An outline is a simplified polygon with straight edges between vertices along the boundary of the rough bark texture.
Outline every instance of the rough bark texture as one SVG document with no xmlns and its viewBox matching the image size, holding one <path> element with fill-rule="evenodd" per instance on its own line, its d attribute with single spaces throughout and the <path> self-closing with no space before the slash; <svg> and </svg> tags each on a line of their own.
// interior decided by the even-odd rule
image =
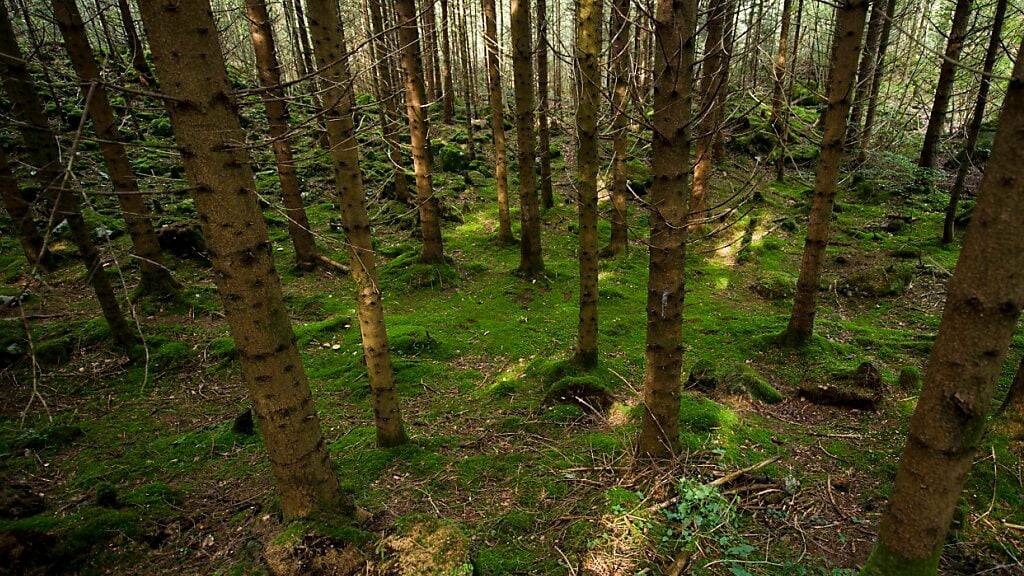
<svg viewBox="0 0 1024 576">
<path fill-rule="evenodd" d="M 576 113 L 578 141 L 577 164 L 578 173 L 579 245 L 579 326 L 575 362 L 582 367 L 588 368 L 598 364 L 598 241 L 597 180 L 599 165 L 597 119 L 601 98 L 601 77 L 599 66 L 601 47 L 602 15 L 601 0 L 576 0 L 576 66 L 579 76 L 579 94 Z"/>
<path fill-rule="evenodd" d="M 611 194 L 612 205 L 611 232 L 609 243 L 602 252 L 605 257 L 619 254 L 626 248 L 628 241 L 628 198 L 626 165 L 628 122 L 627 108 L 630 70 L 631 70 L 629 48 L 631 35 L 629 21 L 630 0 L 617 0 L 611 5 L 610 40 L 610 72 L 612 88 L 611 102 L 612 108 L 612 132 L 613 146 Z"/>
<path fill-rule="evenodd" d="M 497 32 L 495 0 L 482 0 L 484 23 L 484 35 L 487 63 L 487 69 L 489 104 L 491 115 L 491 123 L 494 145 L 496 190 L 497 194 L 499 227 L 498 236 L 499 243 L 506 244 L 514 242 L 511 226 L 508 196 L 506 141 L 504 126 L 504 108 L 501 81 L 500 63 L 497 46 Z"/>
<path fill-rule="evenodd" d="M 680 376 L 682 357 L 682 317 L 685 286 L 685 261 L 688 209 L 691 191 L 689 184 L 691 98 L 697 6 L 696 0 L 657 0 L 654 29 L 656 43 L 654 73 L 654 108 L 652 144 L 652 186 L 649 194 L 650 210 L 650 256 L 647 295 L 647 325 L 645 355 L 644 413 L 638 448 L 640 456 L 656 458 L 669 457 L 679 450 L 678 421 L 681 383 Z"/>
<path fill-rule="evenodd" d="M 773 93 L 771 123 L 775 135 L 777 139 L 776 180 L 781 182 L 784 178 L 788 127 L 789 103 L 785 80 L 786 61 L 788 48 L 791 10 L 792 0 L 783 0 L 778 47 L 773 68 Z"/>
<path fill-rule="evenodd" d="M 966 177 L 975 161 L 975 151 L 978 137 L 983 123 L 987 100 L 991 85 L 994 66 L 1002 43 L 1001 34 L 1008 3 L 1008 0 L 997 0 L 993 26 L 983 65 L 983 71 L 979 86 L 972 117 L 966 131 L 963 154 L 954 181 L 944 219 L 942 242 L 946 244 L 953 241 L 955 230 L 955 220 L 960 197 L 964 189 Z"/>
<path fill-rule="evenodd" d="M 169 103 L 172 126 L 182 157 L 216 272 L 215 279 L 238 355 L 275 476 L 284 514 L 293 519 L 336 506 L 349 513 L 353 505 L 341 491 L 331 464 L 283 299 L 265 223 L 256 199 L 254 178 L 243 145 L 245 140 L 231 92 L 211 10 L 208 2 L 179 2 L 175 0 L 154 0 L 141 3 L 143 24 L 151 44 L 157 75 L 164 92 L 178 100 Z"/>
<path fill-rule="evenodd" d="M 956 70 L 967 31 L 971 4 L 971 0 L 958 0 L 955 7 L 944 58 L 941 64 L 938 82 L 931 112 L 929 118 L 919 160 L 919 166 L 926 168 L 934 168 L 937 148 L 943 131 L 943 127 L 952 93 Z"/>
<path fill-rule="evenodd" d="M 725 116 L 725 105 L 728 93 L 730 70 L 735 44 L 735 31 L 737 14 L 736 0 L 727 0 L 726 7 L 725 25 L 723 34 L 722 49 L 723 53 L 720 67 L 722 78 L 718 83 L 718 87 L 715 105 L 715 109 L 719 119 L 712 137 L 712 148 L 711 152 L 713 160 L 719 160 L 725 157 L 725 131 L 721 129 Z"/>
<path fill-rule="evenodd" d="M 450 34 L 451 22 L 449 11 L 449 0 L 441 0 L 442 24 L 442 51 L 445 62 L 443 76 L 443 100 L 442 121 L 446 124 L 452 124 L 454 117 L 454 90 L 452 73 L 453 63 Z"/>
<path fill-rule="evenodd" d="M 67 178 L 61 165 L 57 141 L 48 124 L 40 98 L 16 41 L 5 7 L 0 3 L 0 75 L 7 98 L 10 102 L 12 115 L 19 123 L 19 130 L 25 145 L 28 160 L 34 165 L 36 176 L 44 198 L 52 205 L 51 224 L 67 221 L 73 242 L 85 267 L 87 278 L 96 296 L 113 338 L 126 349 L 136 342 L 133 332 L 122 314 L 119 303 L 108 276 L 104 271 L 101 257 L 93 242 L 92 230 L 87 224 L 82 214 L 77 191 L 66 187 Z"/>
<path fill-rule="evenodd" d="M 936 574 L 941 550 L 967 475 L 970 470 L 985 431 L 996 381 L 1000 374 L 1024 301 L 1024 163 L 1024 149 L 1019 145 L 1024 134 L 1024 42 L 1020 46 L 978 199 L 958 263 L 947 289 L 947 300 L 925 375 L 923 389 L 912 418 L 908 436 L 887 508 L 882 517 L 876 546 L 862 573 L 869 576 Z"/>
<path fill-rule="evenodd" d="M 352 276 L 357 286 L 357 308 L 364 351 L 372 394 L 371 399 L 375 417 L 378 446 L 396 446 L 407 441 L 394 382 L 393 370 L 390 360 L 381 295 L 377 279 L 369 218 L 367 212 L 352 112 L 354 97 L 336 3 L 332 0 L 306 0 L 316 62 L 332 86 L 325 92 L 325 100 L 328 104 L 326 118 L 332 161 L 344 228 L 349 247 Z"/>
<path fill-rule="evenodd" d="M 548 65 L 548 28 L 547 5 L 546 0 L 537 0 L 537 54 L 536 59 L 538 95 L 537 117 L 540 172 L 540 189 L 541 201 L 543 208 L 547 209 L 554 206 L 551 167 L 548 91 L 549 76 Z"/>
<path fill-rule="evenodd" d="M 265 0 L 246 0 L 245 5 L 260 83 L 266 90 L 261 95 L 268 119 L 268 130 L 273 147 L 290 238 L 294 247 L 296 263 L 301 269 L 313 269 L 318 261 L 318 253 L 302 200 L 291 144 L 288 138 L 288 114 L 284 91 L 281 87 L 280 66 L 278 62 L 272 27 Z"/>
<path fill-rule="evenodd" d="M 695 140 L 695 152 L 690 213 L 690 220 L 695 228 L 700 228 L 700 223 L 706 216 L 706 197 L 714 160 L 712 149 L 715 138 L 719 136 L 724 116 L 724 95 L 726 88 L 728 57 L 725 41 L 725 31 L 727 20 L 731 20 L 730 2 L 723 0 L 712 0 L 709 9 L 699 91 L 700 113 Z"/>
<path fill-rule="evenodd" d="M 871 8 L 871 13 L 858 70 L 853 100 L 847 132 L 847 142 L 851 147 L 857 144 L 863 112 L 863 107 L 871 90 L 871 83 L 877 63 L 878 54 L 885 18 L 885 11 L 884 0 L 873 0 Z"/>
<path fill-rule="evenodd" d="M 885 12 L 885 18 L 883 22 L 875 64 L 870 82 L 871 87 L 868 99 L 863 128 L 861 129 L 858 139 L 859 148 L 858 155 L 858 162 L 864 162 L 867 150 L 870 143 L 882 80 L 884 76 L 884 64 L 895 12 L 896 0 L 888 0 Z"/>
<path fill-rule="evenodd" d="M 463 94 L 465 110 L 465 126 L 467 137 L 466 145 L 468 158 L 471 162 L 476 158 L 473 120 L 472 63 L 469 54 L 468 46 L 469 42 L 466 13 L 468 9 L 467 2 L 460 2 L 459 11 L 459 35 L 460 39 L 459 46 L 461 58 L 463 82 Z"/>
<path fill-rule="evenodd" d="M 516 114 L 516 131 L 518 152 L 520 212 L 521 228 L 519 273 L 525 276 L 535 276 L 544 270 L 541 247 L 541 228 L 538 197 L 536 188 L 535 165 L 536 140 L 534 129 L 534 87 L 531 40 L 530 9 L 528 0 L 511 0 L 511 33 Z"/>
<path fill-rule="evenodd" d="M 375 63 L 381 88 L 380 113 L 383 135 L 388 145 L 389 160 L 394 167 L 394 188 L 395 196 L 398 200 L 411 204 L 415 201 L 406 181 L 405 165 L 401 149 L 402 136 L 399 109 L 400 96 L 391 57 L 392 49 L 385 31 L 383 7 L 379 1 L 368 1 L 367 4 L 373 37 L 372 43 L 377 54 Z"/>
<path fill-rule="evenodd" d="M 807 234 L 791 317 L 783 339 L 790 345 L 801 345 L 812 337 L 821 266 L 829 240 L 831 219 L 836 191 L 836 186 L 845 137 L 853 86 L 868 5 L 867 0 L 842 0 L 836 8 L 836 26 L 831 55 L 831 78 L 828 90 L 828 102 L 823 121 L 824 129 L 820 155 L 818 161 Z"/>
<path fill-rule="evenodd" d="M 42 258 L 39 257 L 43 251 L 43 239 L 34 224 L 30 201 L 23 194 L 7 161 L 5 152 L 0 147 L 0 194 L 3 200 L 4 207 L 15 224 L 19 240 L 29 264 L 40 267 L 45 271 L 46 257 L 44 252 Z"/>
<path fill-rule="evenodd" d="M 90 94 L 87 111 L 93 122 L 102 155 L 132 242 L 133 251 L 141 270 L 140 292 L 160 296 L 170 296 L 177 292 L 178 286 L 165 265 L 152 220 L 150 209 L 141 193 L 125 148 L 122 144 L 112 107 L 108 99 L 97 64 L 87 38 L 85 27 L 76 3 L 72 0 L 53 0 L 54 16 L 63 37 L 65 46 L 84 93 Z"/>
<path fill-rule="evenodd" d="M 139 75 L 140 81 L 143 85 L 150 86 L 154 84 L 153 76 L 147 61 L 146 61 L 144 48 L 136 28 L 134 18 L 131 11 L 129 0 L 118 0 L 119 11 L 127 43 L 131 51 L 131 59 L 133 67 Z"/>
<path fill-rule="evenodd" d="M 437 91 L 438 79 L 436 73 L 436 49 L 437 45 L 436 36 L 436 17 L 434 7 L 435 0 L 421 0 L 419 7 L 422 27 L 423 63 L 423 68 L 425 83 L 425 91 L 427 102 L 432 104 L 437 98 Z"/>
<path fill-rule="evenodd" d="M 1001 414 L 1007 414 L 1024 424 L 1024 357 L 1021 361 L 1007 395 L 1005 398 L 998 411 Z"/>
<path fill-rule="evenodd" d="M 411 144 L 417 190 L 416 199 L 418 206 L 422 238 L 421 261 L 428 263 L 440 263 L 444 260 L 438 202 L 433 191 L 429 134 L 429 122 L 424 84 L 424 71 L 420 56 L 420 47 L 415 5 L 413 0 L 395 0 L 394 4 L 398 23 L 398 34 L 404 78 L 407 114 L 410 127 Z M 381 0 L 369 0 L 376 3 Z"/>
</svg>

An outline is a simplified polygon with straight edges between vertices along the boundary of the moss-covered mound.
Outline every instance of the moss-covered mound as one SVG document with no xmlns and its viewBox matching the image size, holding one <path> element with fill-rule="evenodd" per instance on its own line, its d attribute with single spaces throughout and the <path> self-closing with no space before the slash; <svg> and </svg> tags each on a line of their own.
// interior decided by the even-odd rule
<svg viewBox="0 0 1024 576">
<path fill-rule="evenodd" d="M 882 399 L 884 390 L 884 384 L 877 368 L 869 362 L 863 362 L 853 371 L 834 373 L 824 382 L 806 381 L 800 385 L 799 396 L 813 403 L 831 406 L 867 410 L 875 410 Z"/>
<path fill-rule="evenodd" d="M 749 365 L 738 363 L 720 366 L 706 360 L 699 360 L 691 369 L 687 382 L 687 387 L 696 389 L 702 392 L 719 396 L 730 395 L 746 395 L 749 399 L 769 404 L 774 404 L 782 401 L 785 397 L 755 369 Z"/>
</svg>

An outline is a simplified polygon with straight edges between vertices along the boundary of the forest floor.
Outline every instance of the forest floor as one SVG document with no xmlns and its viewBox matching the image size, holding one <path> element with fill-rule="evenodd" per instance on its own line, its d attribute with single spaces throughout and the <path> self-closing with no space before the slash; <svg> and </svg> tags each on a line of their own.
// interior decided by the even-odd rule
<svg viewBox="0 0 1024 576">
<path fill-rule="evenodd" d="M 880 512 L 893 479 L 958 248 L 939 245 L 943 192 L 911 192 L 908 160 L 892 155 L 874 156 L 859 178 L 843 178 L 819 304 L 815 341 L 802 353 L 779 350 L 770 338 L 785 326 L 802 248 L 813 164 L 775 184 L 748 156 L 730 155 L 714 184 L 719 199 L 752 184 L 724 231 L 694 238 L 687 259 L 684 374 L 697 367 L 682 397 L 681 425 L 685 454 L 666 467 L 636 466 L 632 456 L 643 375 L 646 307 L 646 215 L 636 202 L 631 208 L 631 244 L 627 253 L 600 263 L 600 365 L 586 382 L 609 393 L 587 396 L 597 411 L 561 400 L 550 388 L 574 344 L 577 324 L 576 214 L 571 199 L 572 166 L 555 158 L 556 207 L 543 213 L 546 277 L 530 282 L 513 275 L 519 248 L 498 246 L 493 180 L 473 170 L 437 174 L 451 216 L 443 229 L 451 267 L 418 266 L 410 214 L 379 203 L 371 206 L 381 262 L 379 270 L 399 391 L 412 443 L 395 449 L 376 449 L 350 279 L 320 272 L 297 275 L 283 219 L 268 209 L 278 268 L 330 452 L 342 482 L 375 517 L 368 527 L 339 526 L 329 518 L 291 529 L 280 520 L 261 439 L 232 429 L 248 400 L 208 268 L 193 260 L 174 259 L 174 272 L 185 288 L 183 305 L 140 301 L 135 309 L 147 340 L 148 360 L 130 361 L 103 340 L 104 330 L 80 267 L 68 265 L 47 279 L 20 308 L 2 307 L 3 346 L 24 344 L 21 311 L 29 317 L 41 370 L 34 375 L 24 357 L 1 372 L 0 473 L 11 496 L 21 487 L 44 498 L 22 519 L 0 519 L 0 550 L 18 561 L 13 570 L 115 574 L 260 574 L 264 547 L 286 530 L 309 530 L 356 542 L 374 559 L 388 553 L 380 538 L 431 517 L 465 537 L 474 574 L 852 574 L 870 551 Z M 943 559 L 943 574 L 1024 574 L 1024 444 L 1009 437 L 996 421 L 973 468 Z M 325 170 L 305 167 L 310 217 L 325 253 L 346 259 Z M 868 386 L 864 409 L 818 405 L 804 399 L 816 385 L 843 385 Z M 27 279 L 17 246 L 7 235 L 0 260 L 3 294 L 17 294 Z M 1005 391 L 1024 343 L 1019 335 L 998 390 Z M 166 220 L 188 218 L 190 202 L 164 206 Z M 124 236 L 113 240 L 127 271 Z M 572 141 L 560 134 L 555 141 L 568 152 Z"/>
</svg>

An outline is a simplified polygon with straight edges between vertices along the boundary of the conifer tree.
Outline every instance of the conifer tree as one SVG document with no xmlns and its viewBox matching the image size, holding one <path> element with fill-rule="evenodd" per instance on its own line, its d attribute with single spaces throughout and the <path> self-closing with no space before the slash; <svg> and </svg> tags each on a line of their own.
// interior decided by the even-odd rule
<svg viewBox="0 0 1024 576">
<path fill-rule="evenodd" d="M 521 226 L 519 274 L 529 277 L 539 275 L 544 269 L 541 246 L 541 226 L 535 173 L 536 141 L 534 126 L 534 80 L 529 0 L 511 0 L 511 31 L 516 120 L 516 131 L 518 151 L 520 215 Z"/>
</svg>

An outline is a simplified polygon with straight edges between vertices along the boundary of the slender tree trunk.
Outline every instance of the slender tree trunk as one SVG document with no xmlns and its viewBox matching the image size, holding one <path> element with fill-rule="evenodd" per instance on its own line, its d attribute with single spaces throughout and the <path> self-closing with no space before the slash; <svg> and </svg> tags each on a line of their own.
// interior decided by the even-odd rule
<svg viewBox="0 0 1024 576">
<path fill-rule="evenodd" d="M 145 56 L 145 51 L 142 43 L 137 31 L 129 2 L 129 0 L 118 0 L 119 12 L 127 43 L 131 52 L 131 61 L 133 67 L 139 75 L 140 83 L 146 86 L 153 86 L 153 76 Z"/>
<path fill-rule="evenodd" d="M 103 4 L 102 0 L 95 0 L 96 16 L 100 23 L 100 27 L 105 41 L 109 56 L 116 62 L 121 62 L 120 55 L 116 48 L 110 28 L 109 24 L 106 17 L 106 8 Z"/>
<path fill-rule="evenodd" d="M 284 23 L 290 39 L 290 46 L 297 76 L 302 77 L 308 74 L 302 55 L 300 42 L 296 26 L 296 18 L 293 5 L 291 0 L 285 0 L 282 2 L 284 13 Z"/>
<path fill-rule="evenodd" d="M 778 143 L 778 155 L 776 159 L 776 180 L 780 182 L 784 181 L 788 127 L 789 105 L 789 96 L 786 90 L 785 75 L 789 36 L 791 8 L 792 0 L 783 0 L 778 48 L 773 69 L 773 105 L 771 119 L 771 124 Z"/>
<path fill-rule="evenodd" d="M 951 98 L 957 65 L 966 35 L 971 4 L 971 0 L 957 0 L 943 60 L 940 69 L 940 73 L 932 108 L 929 118 L 918 164 L 923 168 L 934 168 L 937 149 Z"/>
<path fill-rule="evenodd" d="M 725 137 L 723 126 L 726 118 L 725 111 L 733 53 L 735 48 L 735 34 L 736 24 L 739 14 L 736 8 L 736 0 L 726 0 L 726 15 L 722 46 L 722 57 L 720 68 L 722 76 L 716 93 L 715 112 L 718 118 L 714 130 L 714 134 L 712 138 L 712 160 L 721 160 L 725 155 Z M 706 183 L 704 189 L 706 194 Z"/>
<path fill-rule="evenodd" d="M 467 154 L 470 161 L 474 161 L 476 156 L 473 120 L 471 65 L 468 47 L 469 39 L 466 14 L 468 1 L 461 1 L 459 7 L 459 26 L 461 41 L 459 45 L 462 65 L 463 87 L 463 93 L 465 108 L 465 121 L 467 136 Z"/>
<path fill-rule="evenodd" d="M 47 270 L 46 261 L 47 257 L 43 250 L 43 239 L 34 224 L 30 201 L 25 198 L 9 165 L 2 147 L 0 147 L 0 190 L 5 208 L 16 226 L 19 240 L 29 264 Z"/>
<path fill-rule="evenodd" d="M 690 125 L 697 10 L 696 0 L 657 0 L 655 18 L 654 110 L 652 144 L 652 167 L 653 181 L 649 196 L 650 208 L 650 255 L 647 300 L 646 364 L 643 400 L 645 408 L 638 448 L 640 455 L 657 458 L 669 457 L 679 451 L 679 428 L 680 376 L 682 357 L 682 317 L 685 286 L 685 260 L 688 210 L 691 191 L 689 176 Z"/>
<path fill-rule="evenodd" d="M 368 1 L 367 4 L 373 37 L 372 44 L 376 49 L 375 65 L 381 85 L 380 111 L 382 134 L 388 145 L 389 160 L 394 168 L 394 190 L 396 199 L 412 205 L 415 200 L 409 189 L 406 179 L 405 165 L 401 149 L 402 137 L 400 115 L 398 109 L 400 98 L 397 80 L 393 71 L 391 54 L 392 50 L 385 30 L 383 8 L 379 1 Z"/>
<path fill-rule="evenodd" d="M 995 63 L 1000 48 L 1002 44 L 1001 34 L 1007 6 L 1007 0 L 997 0 L 995 14 L 989 42 L 984 59 L 982 74 L 971 121 L 967 128 L 963 154 L 951 192 L 944 220 L 942 243 L 947 244 L 953 241 L 955 229 L 955 220 L 960 197 L 964 189 L 966 177 L 975 160 L 974 156 L 978 136 L 982 126 Z"/>
<path fill-rule="evenodd" d="M 562 85 L 563 81 L 562 66 L 562 57 L 556 57 L 553 69 L 553 83 L 552 94 L 554 101 L 556 115 L 562 99 Z M 556 50 L 561 50 L 561 44 L 562 25 L 561 12 L 561 0 L 554 0 L 553 8 L 555 19 L 555 32 L 552 43 L 550 34 L 548 35 L 550 44 L 554 46 Z"/>
<path fill-rule="evenodd" d="M 384 447 L 399 445 L 408 440 L 402 421 L 389 354 L 381 294 L 378 285 L 369 219 L 367 212 L 352 112 L 354 98 L 341 25 L 334 0 L 306 0 L 317 65 L 327 76 L 331 86 L 325 96 L 330 105 L 327 110 L 327 128 L 331 144 L 331 152 L 346 238 L 349 244 L 352 275 L 358 287 L 357 306 L 363 346 L 370 382 L 378 445 Z"/>
<path fill-rule="evenodd" d="M 521 233 L 520 244 L 521 254 L 518 272 L 524 276 L 531 277 L 542 273 L 544 269 L 541 246 L 541 226 L 535 174 L 535 163 L 536 141 L 534 130 L 534 86 L 531 39 L 530 8 L 528 0 L 511 0 L 511 23 L 510 28 L 513 51 L 513 66 L 518 154 Z"/>
<path fill-rule="evenodd" d="M 549 75 L 548 66 L 548 25 L 547 4 L 546 0 L 537 0 L 537 55 L 536 59 L 537 73 L 538 99 L 537 116 L 540 171 L 541 204 L 544 209 L 548 209 L 554 206 L 552 182 L 549 125 L 548 79 Z"/>
<path fill-rule="evenodd" d="M 1024 357 L 1021 361 L 1007 395 L 998 410 L 998 414 L 1008 413 L 1013 417 L 1019 420 L 1024 424 Z"/>
<path fill-rule="evenodd" d="M 812 337 L 821 267 L 830 234 L 829 225 L 834 205 L 837 179 L 844 142 L 853 86 L 868 4 L 867 0 L 841 0 L 836 10 L 836 24 L 832 52 L 831 77 L 828 94 L 828 104 L 823 121 L 824 129 L 821 151 L 817 166 L 815 184 L 806 240 L 792 313 L 784 338 L 789 345 L 802 345 Z"/>
<path fill-rule="evenodd" d="M 442 122 L 449 125 L 453 123 L 454 113 L 454 93 L 452 72 L 453 62 L 450 35 L 451 21 L 449 13 L 449 0 L 441 0 L 442 22 L 442 49 L 445 64 L 443 76 L 443 107 Z"/>
<path fill-rule="evenodd" d="M 1022 42 L 1008 88 L 992 150 L 981 185 L 978 202 L 954 273 L 949 283 L 945 308 L 926 372 L 922 394 L 918 400 L 888 506 L 882 516 L 877 543 L 862 573 L 868 576 L 936 575 L 939 557 L 966 478 L 972 466 L 986 427 L 996 381 L 1000 374 L 1024 301 L 1024 234 L 1024 191 L 1020 184 L 1024 177 L 1024 151 L 1018 138 L 1024 129 L 1024 49 Z"/>
<path fill-rule="evenodd" d="M 72 240 L 76 246 L 85 268 L 88 280 L 97 297 L 104 317 L 115 340 L 128 350 L 135 341 L 133 333 L 121 311 L 119 303 L 108 276 L 104 271 L 101 257 L 93 242 L 92 231 L 84 220 L 76 191 L 64 187 L 67 179 L 62 166 L 57 142 L 44 114 L 44 108 L 18 45 L 5 7 L 0 2 L 0 75 L 7 98 L 11 105 L 12 116 L 17 120 L 29 159 L 33 162 L 37 180 L 45 198 L 53 204 L 52 222 L 67 221 Z"/>
<path fill-rule="evenodd" d="M 795 27 L 791 52 L 789 77 L 787 87 L 787 92 L 791 97 L 797 72 L 800 52 L 800 46 L 804 5 L 804 0 L 798 0 L 796 11 Z"/>
<path fill-rule="evenodd" d="M 247 155 L 240 145 L 245 141 L 228 80 L 209 3 L 161 0 L 141 2 L 142 21 L 150 42 L 161 86 L 175 101 L 169 104 L 174 134 L 184 152 L 183 161 L 217 274 L 215 278 L 263 437 L 286 518 L 304 517 L 329 508 L 340 507 L 343 513 L 352 513 L 352 501 L 341 491 L 331 464 L 284 302 L 265 223 L 257 203 L 254 180 Z"/>
<path fill-rule="evenodd" d="M 576 114 L 578 141 L 577 163 L 579 199 L 579 270 L 580 278 L 578 342 L 574 362 L 584 368 L 596 366 L 598 359 L 598 244 L 597 179 L 599 167 L 597 120 L 601 98 L 601 78 L 599 64 L 602 42 L 602 0 L 577 0 L 576 5 L 576 66 L 579 76 L 579 92 Z"/>
<path fill-rule="evenodd" d="M 496 190 L 497 194 L 499 222 L 498 242 L 502 244 L 514 243 L 515 239 L 512 234 L 509 209 L 507 175 L 506 144 L 504 125 L 504 109 L 500 65 L 497 46 L 497 32 L 495 0 L 482 0 L 484 21 L 484 35 L 487 66 L 489 104 L 491 115 L 491 123 L 494 145 Z"/>
<path fill-rule="evenodd" d="M 609 243 L 601 253 L 605 256 L 613 256 L 619 254 L 626 248 L 628 241 L 628 198 L 626 165 L 628 122 L 627 108 L 630 70 L 631 69 L 629 48 L 631 36 L 629 22 L 630 0 L 617 0 L 611 4 L 610 43 L 610 72 L 612 87 L 612 127 L 613 147 L 611 197 L 612 204 L 611 235 Z"/>
<path fill-rule="evenodd" d="M 725 38 L 727 23 L 733 16 L 730 10 L 735 3 L 725 0 L 710 0 L 699 91 L 700 113 L 695 143 L 694 173 L 693 177 L 689 219 L 695 229 L 699 228 L 707 215 L 707 192 L 714 161 L 712 149 L 714 140 L 721 132 L 721 126 L 724 120 L 724 95 L 728 69 L 728 53 Z"/>
<path fill-rule="evenodd" d="M 313 58 L 306 21 L 305 12 L 303 6 L 303 0 L 283 0 L 292 3 L 294 9 L 298 36 L 305 69 L 310 73 L 314 71 Z M 319 100 L 315 96 L 314 101 Z M 320 109 L 319 104 L 316 109 Z M 313 92 L 317 92 L 314 88 Z"/>
<path fill-rule="evenodd" d="M 421 0 L 415 8 L 418 9 L 421 21 L 422 53 L 423 60 L 422 64 L 425 86 L 425 96 L 428 104 L 431 104 L 437 100 L 437 95 L 434 72 L 434 61 L 436 53 L 435 31 L 436 21 L 433 5 L 435 0 Z"/>
<path fill-rule="evenodd" d="M 405 86 L 407 115 L 410 127 L 413 160 L 416 179 L 417 195 L 422 238 L 421 261 L 427 263 L 440 263 L 444 260 L 438 201 L 433 192 L 429 135 L 429 121 L 424 84 L 424 72 L 421 59 L 415 5 L 413 0 L 395 0 L 394 4 L 398 23 L 398 33 Z M 381 0 L 370 0 L 377 3 Z"/>
<path fill-rule="evenodd" d="M 877 63 L 878 52 L 881 40 L 881 34 L 884 26 L 885 12 L 884 0 L 873 0 L 871 10 L 871 14 L 858 70 L 849 123 L 847 130 L 847 142 L 850 147 L 855 146 L 859 137 L 863 112 L 863 107 L 871 90 L 871 83 Z"/>
<path fill-rule="evenodd" d="M 165 265 L 152 220 L 150 209 L 141 193 L 128 156 L 118 131 L 113 109 L 109 102 L 96 61 L 87 38 L 85 26 L 74 0 L 53 0 L 53 10 L 57 24 L 62 34 L 67 52 L 83 89 L 83 93 L 90 94 L 87 111 L 94 124 L 100 148 L 132 242 L 134 255 L 138 259 L 141 272 L 140 292 L 161 296 L 172 296 L 178 292 L 178 286 Z"/>
<path fill-rule="evenodd" d="M 866 158 L 866 154 L 870 141 L 877 109 L 882 80 L 884 76 L 885 58 L 887 50 L 895 12 L 896 0 L 887 0 L 884 23 L 881 30 L 877 56 L 870 84 L 871 88 L 864 120 L 864 124 L 858 139 L 858 162 L 863 163 Z"/>
</svg>

